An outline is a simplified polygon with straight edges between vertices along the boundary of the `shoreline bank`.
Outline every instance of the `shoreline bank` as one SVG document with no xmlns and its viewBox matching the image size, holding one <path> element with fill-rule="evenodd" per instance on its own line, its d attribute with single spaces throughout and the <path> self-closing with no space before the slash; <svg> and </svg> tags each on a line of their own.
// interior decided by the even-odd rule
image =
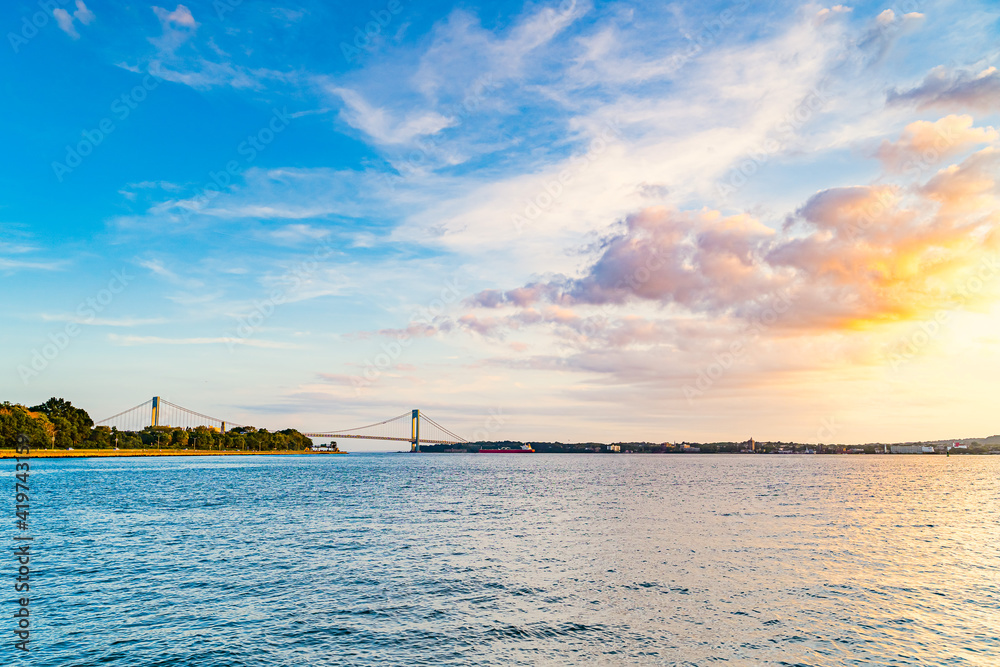
<svg viewBox="0 0 1000 667">
<path fill-rule="evenodd" d="M 348 452 L 315 452 L 296 450 L 258 451 L 163 450 L 131 449 L 116 450 L 98 449 L 77 449 L 72 451 L 52 449 L 33 449 L 29 455 L 18 455 L 14 449 L 0 451 L 0 459 L 27 458 L 80 458 L 125 457 L 175 456 L 257 456 L 265 455 L 272 456 L 317 456 L 344 455 Z"/>
</svg>

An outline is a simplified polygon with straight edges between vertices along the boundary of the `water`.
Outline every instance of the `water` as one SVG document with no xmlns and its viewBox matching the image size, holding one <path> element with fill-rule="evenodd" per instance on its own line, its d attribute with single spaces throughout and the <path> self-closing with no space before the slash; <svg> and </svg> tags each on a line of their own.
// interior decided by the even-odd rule
<svg viewBox="0 0 1000 667">
<path fill-rule="evenodd" d="M 1000 653 L 999 457 L 841 456 L 353 455 L 346 457 L 269 457 L 37 460 L 32 463 L 34 555 L 32 592 L 33 648 L 29 658 L 14 653 L 9 613 L 0 663 L 49 666 L 556 665 L 997 665 Z M 14 579 L 8 558 L 3 575 Z"/>
</svg>

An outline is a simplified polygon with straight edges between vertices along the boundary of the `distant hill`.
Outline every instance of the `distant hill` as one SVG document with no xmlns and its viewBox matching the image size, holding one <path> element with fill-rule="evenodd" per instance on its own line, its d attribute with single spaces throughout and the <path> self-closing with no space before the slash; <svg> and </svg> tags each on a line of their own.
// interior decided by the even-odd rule
<svg viewBox="0 0 1000 667">
<path fill-rule="evenodd" d="M 1000 434 L 982 438 L 960 438 L 931 441 L 925 441 L 919 444 L 928 444 L 932 445 L 956 443 L 969 445 L 970 444 L 977 443 L 981 445 L 989 445 L 1000 444 Z"/>
</svg>

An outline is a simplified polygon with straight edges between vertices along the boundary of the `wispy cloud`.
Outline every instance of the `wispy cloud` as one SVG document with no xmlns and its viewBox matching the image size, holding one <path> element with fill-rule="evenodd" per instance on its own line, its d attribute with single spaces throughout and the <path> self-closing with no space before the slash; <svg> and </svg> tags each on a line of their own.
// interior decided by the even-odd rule
<svg viewBox="0 0 1000 667">
<path fill-rule="evenodd" d="M 343 100 L 345 107 L 340 116 L 350 125 L 363 131 L 378 144 L 408 144 L 418 137 L 432 135 L 453 124 L 454 120 L 445 117 L 434 111 L 417 112 L 395 117 L 392 112 L 386 109 L 373 106 L 358 92 L 343 87 L 333 87 L 328 91 Z"/>
<path fill-rule="evenodd" d="M 296 344 L 250 338 L 228 337 L 206 337 L 172 338 L 153 336 L 125 336 L 114 334 L 109 334 L 108 338 L 111 342 L 124 346 L 157 345 L 178 345 L 182 346 L 195 345 L 224 345 L 231 346 L 236 345 L 249 347 L 275 349 L 297 349 L 302 347 Z"/>
<path fill-rule="evenodd" d="M 127 328 L 161 324 L 168 322 L 165 318 L 135 318 L 131 317 L 111 318 L 93 317 L 85 318 L 78 315 L 70 314 L 66 313 L 62 314 L 52 314 L 44 313 L 39 316 L 42 321 L 70 322 L 92 326 L 119 327 Z"/>
<path fill-rule="evenodd" d="M 945 109 L 972 110 L 987 112 L 1000 110 L 1000 71 L 995 67 L 990 67 L 978 72 L 960 69 L 952 69 L 942 66 L 931 70 L 921 84 L 908 90 L 901 91 L 891 90 L 888 95 L 888 102 L 894 105 L 915 104 L 918 109 L 939 108 Z"/>
<path fill-rule="evenodd" d="M 190 278 L 182 277 L 172 270 L 166 267 L 163 261 L 158 259 L 146 259 L 137 261 L 139 265 L 147 269 L 155 275 L 165 279 L 170 282 L 176 284 L 191 287 L 199 287 L 203 284 L 201 280 Z"/>
<path fill-rule="evenodd" d="M 49 262 L 24 260 L 18 260 L 0 257 L 0 270 L 14 271 L 23 270 L 58 271 L 64 270 L 67 266 L 67 262 L 63 261 L 53 261 Z"/>
</svg>

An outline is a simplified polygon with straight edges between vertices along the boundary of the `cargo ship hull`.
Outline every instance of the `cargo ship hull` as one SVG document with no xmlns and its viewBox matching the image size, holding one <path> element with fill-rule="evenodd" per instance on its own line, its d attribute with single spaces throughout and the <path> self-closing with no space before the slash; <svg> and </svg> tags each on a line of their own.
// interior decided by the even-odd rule
<svg viewBox="0 0 1000 667">
<path fill-rule="evenodd" d="M 479 453 L 507 454 L 512 454 L 516 453 L 518 454 L 535 453 L 535 450 L 531 449 L 480 449 Z"/>
</svg>

